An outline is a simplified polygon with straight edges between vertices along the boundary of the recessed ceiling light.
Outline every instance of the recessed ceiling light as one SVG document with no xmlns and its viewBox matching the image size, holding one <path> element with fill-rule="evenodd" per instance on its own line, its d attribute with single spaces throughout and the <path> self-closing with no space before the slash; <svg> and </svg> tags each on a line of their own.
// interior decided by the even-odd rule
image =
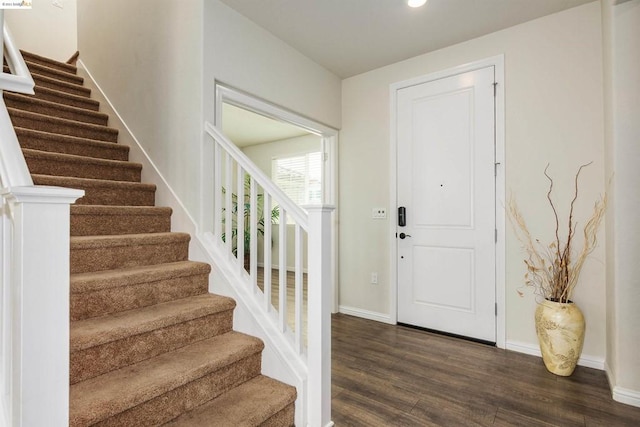
<svg viewBox="0 0 640 427">
<path fill-rule="evenodd" d="M 423 6 L 425 3 L 426 5 L 427 0 L 408 0 L 408 4 L 410 7 L 415 8 Z"/>
</svg>

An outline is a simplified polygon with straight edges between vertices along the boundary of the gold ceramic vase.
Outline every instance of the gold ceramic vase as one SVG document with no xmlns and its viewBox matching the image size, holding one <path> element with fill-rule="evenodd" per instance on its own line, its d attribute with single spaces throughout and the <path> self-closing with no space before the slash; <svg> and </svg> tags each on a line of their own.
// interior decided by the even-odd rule
<svg viewBox="0 0 640 427">
<path fill-rule="evenodd" d="M 583 347 L 585 330 L 585 321 L 582 312 L 573 302 L 561 303 L 545 300 L 537 306 L 535 314 L 535 326 L 544 363 L 549 371 L 560 376 L 570 376 L 575 369 Z"/>
</svg>

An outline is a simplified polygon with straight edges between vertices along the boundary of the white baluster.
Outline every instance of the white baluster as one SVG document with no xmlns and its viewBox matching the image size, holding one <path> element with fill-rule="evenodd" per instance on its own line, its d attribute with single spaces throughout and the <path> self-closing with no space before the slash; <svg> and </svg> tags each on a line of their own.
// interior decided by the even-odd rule
<svg viewBox="0 0 640 427">
<path fill-rule="evenodd" d="M 285 209 L 280 205 L 279 238 L 279 325 L 281 332 L 285 332 L 287 325 L 287 245 L 287 214 Z"/>
<path fill-rule="evenodd" d="M 215 139 L 214 141 L 214 184 L 213 188 L 214 196 L 214 208 L 213 212 L 214 220 L 214 227 L 213 232 L 216 239 L 220 239 L 222 232 L 222 217 L 223 213 L 222 208 L 223 207 L 222 200 L 222 190 L 223 186 L 222 179 L 222 148 Z"/>
<path fill-rule="evenodd" d="M 245 243 L 244 239 L 245 233 L 245 205 L 244 176 L 245 176 L 243 168 L 239 165 L 237 165 L 237 224 L 237 258 L 239 262 L 239 269 L 240 273 L 244 272 Z"/>
<path fill-rule="evenodd" d="M 264 260 L 264 307 L 267 312 L 271 312 L 272 303 L 271 305 L 272 259 L 272 249 L 271 245 L 272 239 L 272 230 L 271 221 L 266 219 L 271 210 L 271 197 L 269 193 L 265 191 L 263 194 L 263 200 L 264 204 L 263 208 L 264 230 L 263 242 L 264 254 L 263 256 Z"/>
<path fill-rule="evenodd" d="M 302 230 L 299 224 L 295 224 L 295 229 L 295 310 L 295 348 L 298 354 L 302 354 L 304 350 L 304 341 L 303 336 L 305 329 L 303 321 L 303 305 L 304 301 L 303 282 L 303 252 Z"/>
<path fill-rule="evenodd" d="M 250 274 L 252 281 L 253 293 L 257 292 L 257 261 L 258 257 L 257 220 L 257 187 L 254 179 L 251 176 L 250 181 L 250 255 Z"/>
</svg>

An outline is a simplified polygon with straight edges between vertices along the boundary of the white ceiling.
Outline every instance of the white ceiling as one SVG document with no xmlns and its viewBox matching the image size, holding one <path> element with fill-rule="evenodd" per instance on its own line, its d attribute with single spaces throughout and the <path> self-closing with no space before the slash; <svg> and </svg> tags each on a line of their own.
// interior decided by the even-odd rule
<svg viewBox="0 0 640 427">
<path fill-rule="evenodd" d="M 345 78 L 496 31 L 595 0 L 428 0 L 426 6 L 416 9 L 408 7 L 405 0 L 220 0 L 341 78 Z"/>
<path fill-rule="evenodd" d="M 223 133 L 237 146 L 241 148 L 253 145 L 269 142 L 287 139 L 309 134 L 305 130 L 289 124 L 271 119 L 223 102 L 222 127 Z"/>
</svg>

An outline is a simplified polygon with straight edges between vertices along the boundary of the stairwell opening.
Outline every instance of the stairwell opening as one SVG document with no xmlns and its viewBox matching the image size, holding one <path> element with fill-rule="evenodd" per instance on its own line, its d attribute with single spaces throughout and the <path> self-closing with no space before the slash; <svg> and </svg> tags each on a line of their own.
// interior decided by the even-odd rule
<svg viewBox="0 0 640 427">
<path fill-rule="evenodd" d="M 338 153 L 338 131 L 301 115 L 230 86 L 217 82 L 216 86 L 215 125 L 268 175 L 277 178 L 277 159 L 296 158 L 296 162 L 307 162 L 308 158 L 303 161 L 301 157 L 318 154 L 319 158 L 319 169 L 320 194 L 314 198 L 312 193 L 317 192 L 318 187 L 304 185 L 304 194 L 298 200 L 291 198 L 300 204 L 325 204 L 335 206 L 333 221 L 332 251 L 334 284 L 333 295 L 333 313 L 338 311 L 338 225 L 337 187 Z M 306 163 L 307 168 L 315 167 Z"/>
</svg>

